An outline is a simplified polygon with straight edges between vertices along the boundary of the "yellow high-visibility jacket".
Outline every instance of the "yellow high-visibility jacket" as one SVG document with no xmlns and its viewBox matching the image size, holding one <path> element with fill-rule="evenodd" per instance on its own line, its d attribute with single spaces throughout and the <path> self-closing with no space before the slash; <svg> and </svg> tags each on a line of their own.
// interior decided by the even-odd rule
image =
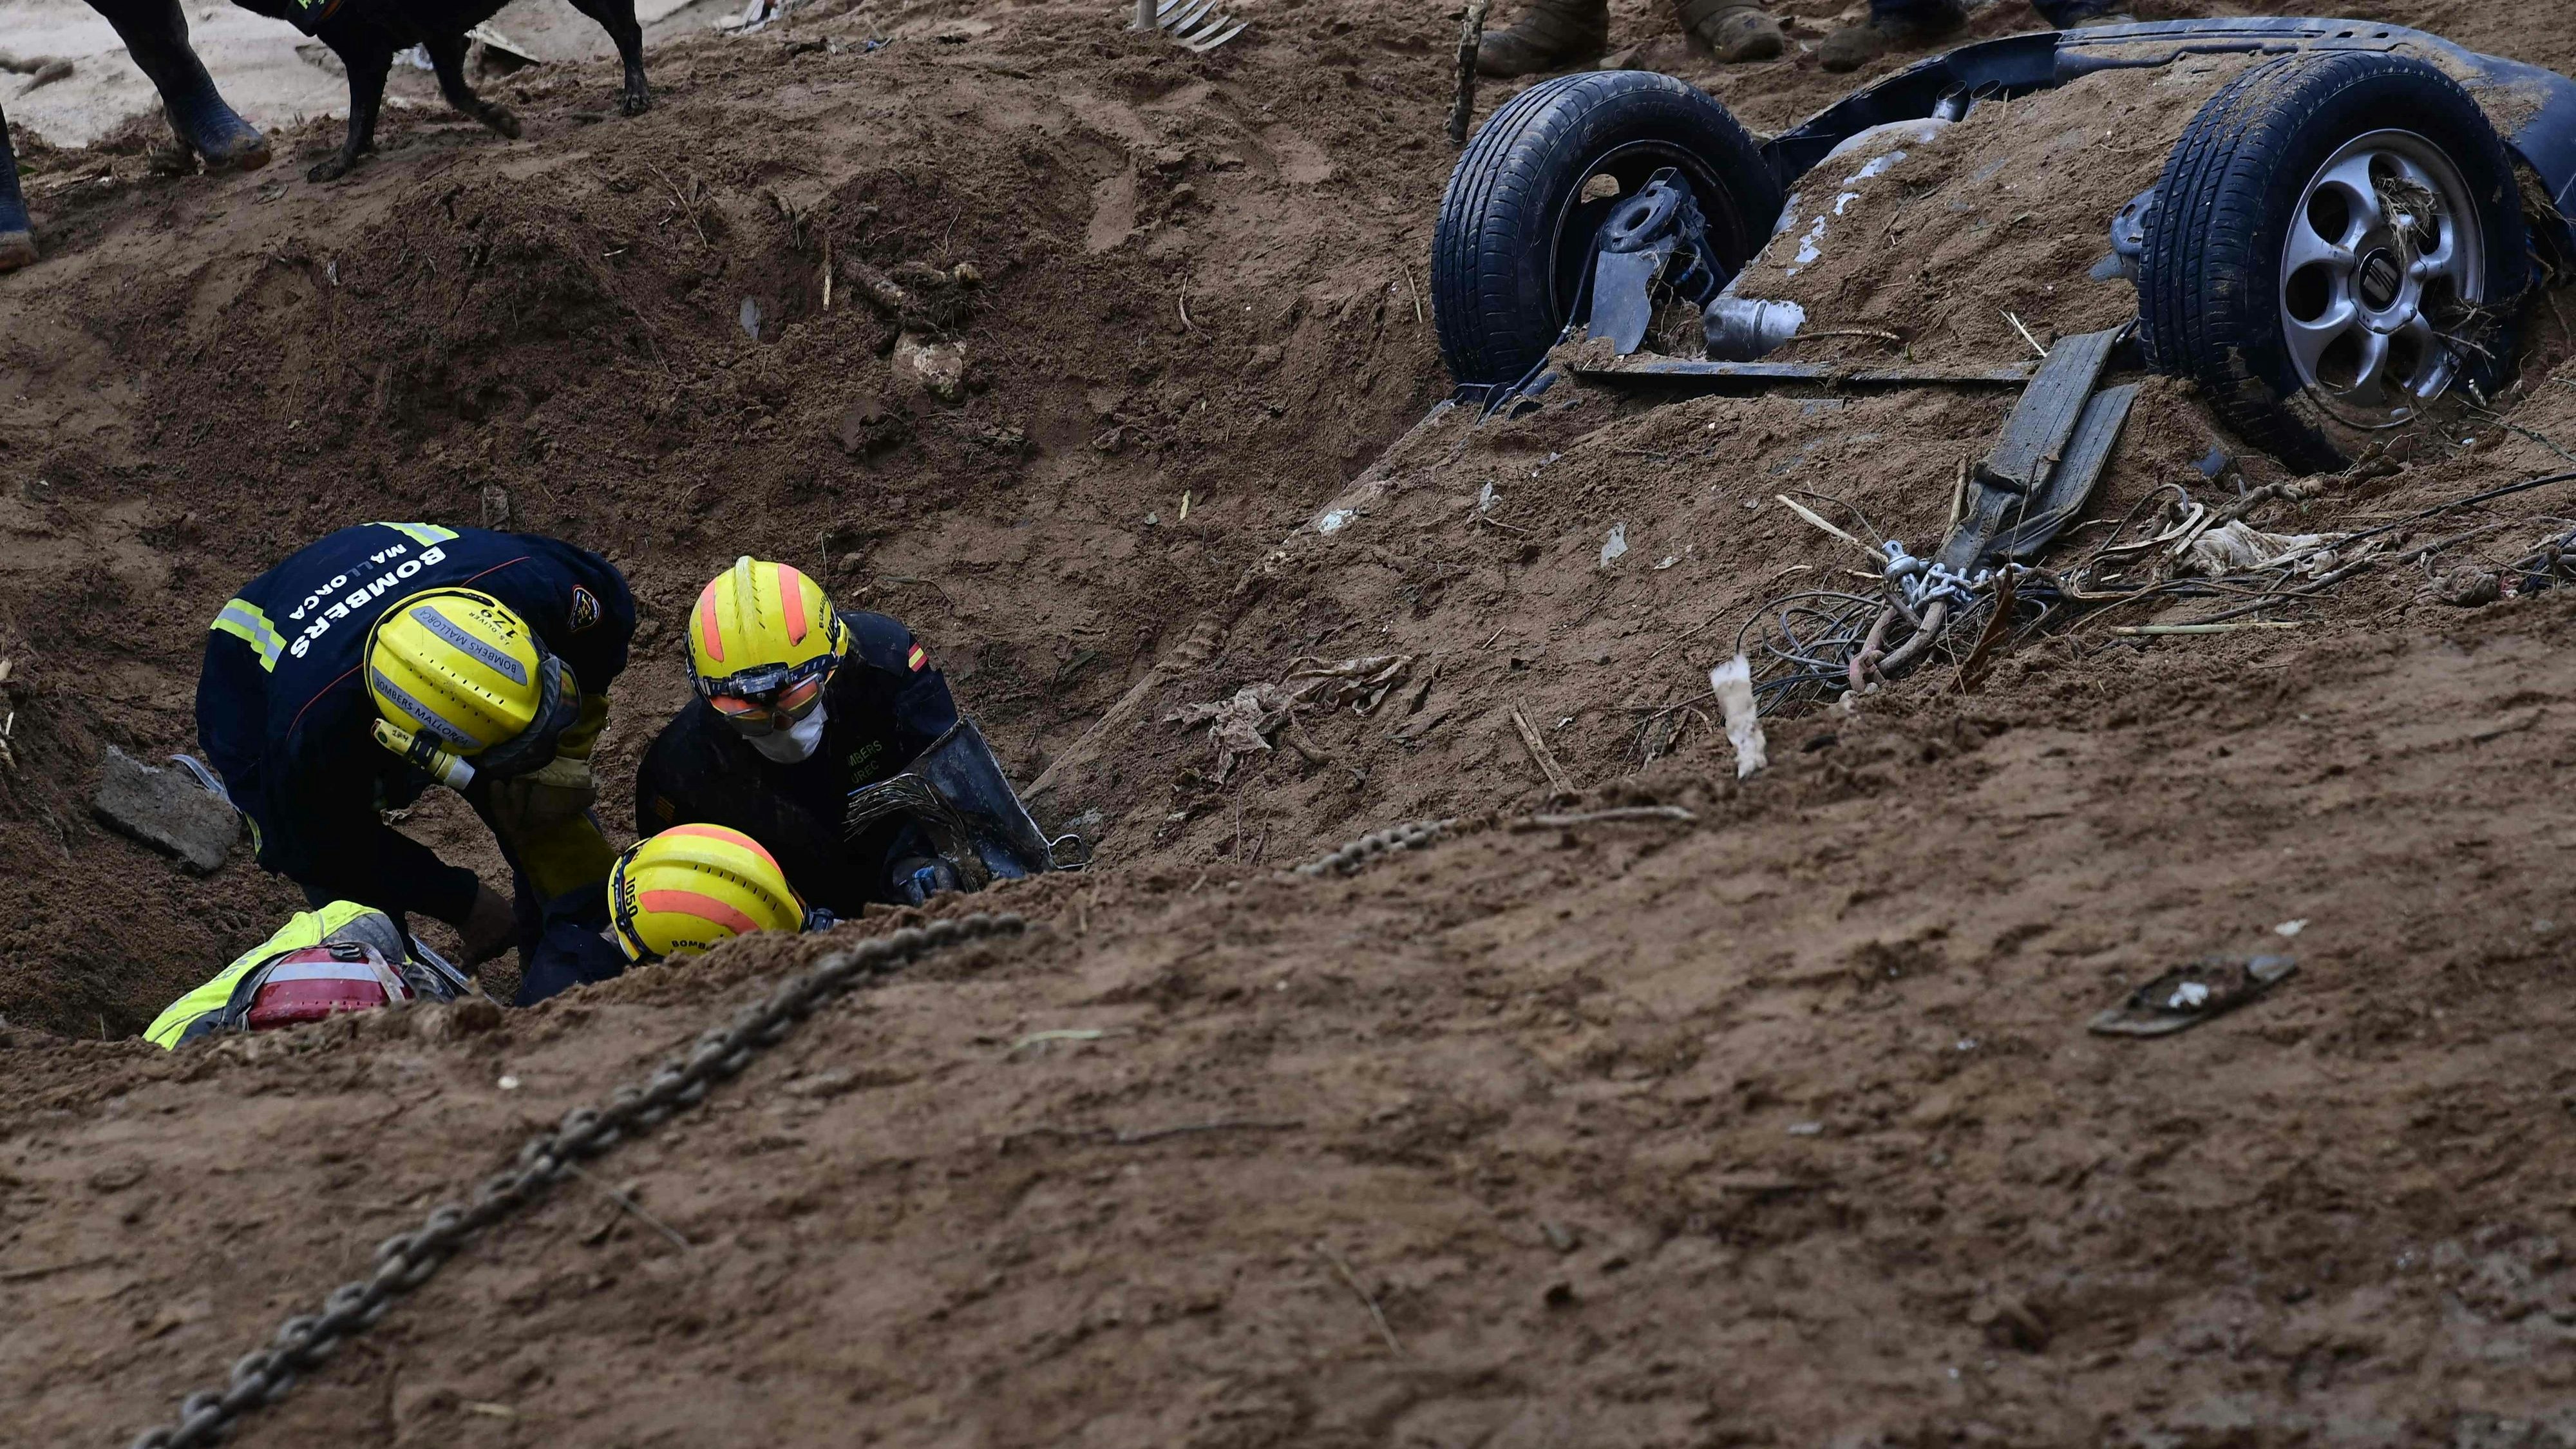
<svg viewBox="0 0 2576 1449">
<path fill-rule="evenodd" d="M 357 902 L 341 900 L 295 915 L 284 927 L 166 1008 L 145 1032 L 146 1039 L 167 1049 L 238 1023 L 248 1014 L 253 993 L 241 989 L 259 968 L 291 951 L 321 945 L 362 917 L 383 914 Z M 384 922 L 384 933 L 401 940 L 389 919 Z"/>
</svg>

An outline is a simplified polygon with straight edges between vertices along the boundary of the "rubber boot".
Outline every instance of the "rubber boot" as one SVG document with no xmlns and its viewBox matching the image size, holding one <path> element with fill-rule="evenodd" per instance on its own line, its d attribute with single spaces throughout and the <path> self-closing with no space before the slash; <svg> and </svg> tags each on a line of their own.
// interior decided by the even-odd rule
<svg viewBox="0 0 2576 1449">
<path fill-rule="evenodd" d="M 1597 62 L 1608 41 L 1607 0 L 1532 0 L 1508 30 L 1483 33 L 1478 42 L 1477 71 L 1487 76 L 1508 77 L 1575 68 Z"/>
<path fill-rule="evenodd" d="M 225 103 L 190 46 L 186 24 L 177 0 L 91 0 L 92 7 L 110 21 L 138 66 L 152 80 L 163 100 L 165 113 L 176 136 L 201 158 L 207 171 L 252 170 L 265 166 L 272 157 L 268 140 Z"/>
<path fill-rule="evenodd" d="M 38 254 L 20 186 L 13 149 L 9 140 L 5 115 L 0 113 L 0 274 L 13 271 L 33 263 Z"/>
<path fill-rule="evenodd" d="M 1778 21 L 1754 0 L 1677 0 L 1677 9 L 1685 29 L 1705 43 L 1723 63 L 1735 63 L 1775 59 L 1783 53 L 1786 39 Z"/>
<path fill-rule="evenodd" d="M 1830 34 L 1817 48 L 1819 62 L 1826 71 L 1847 72 L 1876 61 L 1897 45 L 1919 45 L 1962 28 L 1966 18 L 1964 0 L 1872 0 L 1870 20 L 1865 24 L 1845 27 Z"/>
</svg>

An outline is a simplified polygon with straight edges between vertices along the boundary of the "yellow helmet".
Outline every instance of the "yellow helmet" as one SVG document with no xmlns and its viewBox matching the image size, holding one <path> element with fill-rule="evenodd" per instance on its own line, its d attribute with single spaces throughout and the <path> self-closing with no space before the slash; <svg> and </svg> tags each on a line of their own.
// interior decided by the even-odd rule
<svg viewBox="0 0 2576 1449">
<path fill-rule="evenodd" d="M 520 617 L 490 594 L 462 588 L 440 588 L 417 594 L 390 607 L 370 630 L 363 657 L 368 690 L 381 717 L 403 731 L 435 742 L 458 755 L 474 758 L 479 771 L 505 776 L 538 768 L 553 758 L 555 739 L 580 713 L 579 689 L 566 666 L 549 654 Z"/>
<path fill-rule="evenodd" d="M 692 612 L 689 629 L 691 678 L 702 695 L 759 699 L 828 672 L 845 645 L 845 628 L 822 589 L 793 566 L 756 560 L 746 555 L 704 587 Z"/>
<path fill-rule="evenodd" d="M 609 909 L 617 941 L 630 960 L 644 961 L 700 953 L 732 937 L 767 930 L 798 931 L 803 925 L 806 910 L 771 854 L 744 832 L 709 823 L 675 826 L 633 846 L 618 857 L 608 877 Z"/>
</svg>

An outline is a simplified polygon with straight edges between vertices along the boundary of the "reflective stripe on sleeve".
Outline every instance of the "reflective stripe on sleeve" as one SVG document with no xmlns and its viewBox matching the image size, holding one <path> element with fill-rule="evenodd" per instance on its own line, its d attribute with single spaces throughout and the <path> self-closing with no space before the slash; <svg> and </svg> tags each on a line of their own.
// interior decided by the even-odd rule
<svg viewBox="0 0 2576 1449">
<path fill-rule="evenodd" d="M 258 655 L 264 670 L 273 672 L 286 644 L 261 609 L 240 598 L 233 598 L 224 605 L 210 626 L 213 631 L 230 634 L 250 645 Z"/>
<path fill-rule="evenodd" d="M 455 531 L 442 527 L 420 523 L 380 522 L 375 525 L 396 530 L 424 546 L 433 545 L 456 539 L 458 535 Z"/>
</svg>

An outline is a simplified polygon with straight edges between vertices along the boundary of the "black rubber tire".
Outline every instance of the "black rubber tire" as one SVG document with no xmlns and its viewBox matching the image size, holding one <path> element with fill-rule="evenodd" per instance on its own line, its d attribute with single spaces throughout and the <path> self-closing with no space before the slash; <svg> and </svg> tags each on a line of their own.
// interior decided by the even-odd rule
<svg viewBox="0 0 2576 1449">
<path fill-rule="evenodd" d="M 2500 317 L 2485 358 L 2471 357 L 2456 375 L 2491 395 L 2511 374 L 2530 274 L 2529 241 L 2512 166 L 2491 124 L 2462 86 L 2422 60 L 2386 53 L 2351 51 L 2295 54 L 2259 65 L 2224 86 L 2195 116 L 2165 164 L 2138 274 L 2142 343 L 2152 368 L 2197 381 L 2223 419 L 2243 437 L 2296 467 L 2317 471 L 2339 470 L 2373 442 L 2402 442 L 2436 410 L 2418 408 L 2415 422 L 2394 431 L 2363 429 L 2343 421 L 2303 385 L 2282 332 L 2279 269 L 2289 226 L 2307 183 L 2336 149 L 2368 132 L 2393 125 L 2423 135 L 2457 166 L 2481 213 L 2487 257 L 2486 302 Z"/>
<path fill-rule="evenodd" d="M 1436 227 L 1431 271 L 1434 309 L 1444 361 L 1459 383 L 1508 383 L 1525 375 L 1557 340 L 1573 305 L 1590 239 L 1613 202 L 1579 200 L 1585 182 L 1596 174 L 1613 175 L 1629 195 L 1659 166 L 1676 165 L 1692 186 L 1721 277 L 1732 276 L 1768 238 L 1783 205 L 1780 189 L 1754 140 L 1718 101 L 1681 80 L 1648 71 L 1574 73 L 1534 85 L 1503 106 L 1475 135 L 1448 179 Z"/>
</svg>

